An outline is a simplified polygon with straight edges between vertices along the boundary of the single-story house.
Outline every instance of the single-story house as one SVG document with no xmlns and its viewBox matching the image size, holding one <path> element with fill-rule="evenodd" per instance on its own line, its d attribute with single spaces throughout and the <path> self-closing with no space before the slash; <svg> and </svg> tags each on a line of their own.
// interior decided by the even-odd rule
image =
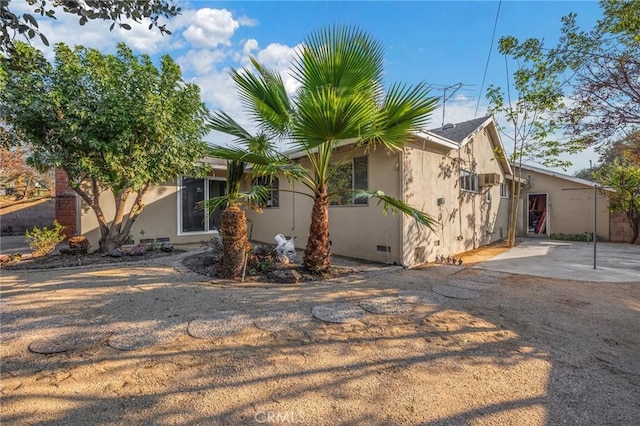
<svg viewBox="0 0 640 426">
<path fill-rule="evenodd" d="M 402 215 L 383 215 L 381 207 L 373 200 L 354 203 L 346 199 L 335 199 L 329 208 L 330 236 L 333 254 L 381 262 L 393 263 L 409 267 L 435 260 L 438 255 L 450 256 L 507 238 L 509 181 L 514 178 L 514 174 L 508 162 L 494 155 L 503 148 L 493 117 L 483 117 L 418 133 L 399 151 L 360 148 L 353 153 L 347 143 L 335 151 L 336 162 L 349 152 L 349 158 L 342 166 L 333 183 L 346 188 L 365 188 L 381 190 L 429 214 L 438 221 L 433 230 L 418 226 L 413 219 Z M 195 243 L 207 240 L 218 233 L 219 213 L 215 212 L 211 217 L 197 207 L 198 202 L 222 194 L 225 186 L 226 167 L 224 162 L 213 159 L 211 176 L 203 178 L 180 177 L 152 188 L 144 197 L 145 209 L 133 226 L 131 236 L 133 242 L 170 241 L 176 244 Z M 273 243 L 276 233 L 294 238 L 298 248 L 304 248 L 308 235 L 313 199 L 297 191 L 304 191 L 306 187 L 281 177 L 272 182 L 272 197 L 260 213 L 247 209 L 251 240 Z M 95 214 L 68 188 L 64 172 L 56 173 L 56 218 L 68 227 L 68 233 L 86 235 L 93 248 L 98 246 L 99 232 Z M 563 213 L 561 199 L 567 194 L 578 194 L 535 186 L 554 176 L 523 168 L 523 176 L 531 176 L 525 185 L 525 196 L 536 201 L 536 208 L 546 202 L 549 225 L 543 232 L 569 232 L 553 229 Z M 288 153 L 291 159 L 304 165 L 307 160 L 303 153 Z M 530 225 L 537 231 L 537 225 L 523 221 L 528 216 L 523 209 L 521 231 Z M 105 212 L 107 216 L 114 207 L 106 205 Z M 536 198 L 536 194 L 547 194 L 545 198 Z M 581 203 L 577 214 L 584 213 Z M 590 229 L 581 227 L 579 233 Z M 560 182 L 578 183 L 561 179 Z"/>
</svg>

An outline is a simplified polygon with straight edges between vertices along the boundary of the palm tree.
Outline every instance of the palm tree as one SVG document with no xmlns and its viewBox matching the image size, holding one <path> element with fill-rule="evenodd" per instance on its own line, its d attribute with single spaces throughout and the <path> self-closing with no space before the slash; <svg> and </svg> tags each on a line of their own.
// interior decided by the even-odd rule
<svg viewBox="0 0 640 426">
<path fill-rule="evenodd" d="M 296 169 L 296 179 L 310 189 L 314 200 L 309 235 L 304 256 L 304 266 L 312 272 L 325 272 L 330 266 L 329 224 L 328 207 L 332 193 L 328 184 L 330 179 L 355 150 L 363 146 L 372 147 L 379 145 L 394 151 L 398 151 L 413 133 L 425 126 L 437 103 L 437 98 L 429 96 L 429 87 L 423 83 L 413 86 L 393 84 L 385 95 L 383 87 L 383 51 L 380 43 L 358 29 L 337 26 L 315 32 L 308 37 L 295 57 L 291 76 L 301 85 L 294 97 L 289 98 L 279 74 L 262 66 L 252 57 L 255 73 L 246 68 L 231 71 L 243 104 L 257 124 L 260 131 L 273 138 L 288 138 L 296 149 L 305 154 L 310 164 L 309 169 Z M 435 222 L 431 217 L 380 191 L 370 190 L 352 191 L 351 198 L 377 198 L 386 211 L 401 212 L 412 216 L 421 224 L 431 228 Z M 349 141 L 352 151 L 335 162 L 333 156 L 335 149 Z M 216 129 L 233 135 L 238 130 L 219 126 Z M 236 159 L 243 158 L 241 151 L 230 152 Z"/>
<path fill-rule="evenodd" d="M 221 222 L 220 229 L 223 247 L 221 266 L 219 272 L 224 278 L 237 278 L 241 273 L 252 246 L 248 240 L 246 215 L 241 205 L 258 206 L 268 198 L 270 189 L 263 186 L 253 186 L 249 192 L 241 192 L 241 185 L 247 166 L 252 155 L 257 158 L 270 160 L 270 155 L 275 155 L 273 146 L 265 134 L 251 135 L 229 116 L 222 112 L 215 112 L 209 119 L 210 128 L 234 135 L 236 142 L 244 147 L 241 151 L 243 155 L 234 157 L 227 161 L 227 173 L 226 190 L 223 196 L 212 198 L 205 203 L 210 216 L 218 208 L 225 207 L 221 215 Z M 210 157 L 225 158 L 229 156 L 227 151 L 236 152 L 240 150 L 211 147 L 208 151 Z M 269 173 L 264 168 L 256 167 L 264 173 Z M 253 157 L 253 162 L 258 161 Z"/>
</svg>

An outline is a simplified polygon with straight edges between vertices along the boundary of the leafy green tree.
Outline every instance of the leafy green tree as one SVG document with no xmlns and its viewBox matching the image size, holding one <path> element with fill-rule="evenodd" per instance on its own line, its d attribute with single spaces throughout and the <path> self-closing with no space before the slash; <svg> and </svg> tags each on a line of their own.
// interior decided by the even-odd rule
<svg viewBox="0 0 640 426">
<path fill-rule="evenodd" d="M 635 132 L 626 138 L 618 141 L 608 146 L 601 155 L 599 164 L 593 168 L 580 171 L 577 175 L 594 180 L 603 186 L 614 190 L 616 192 L 607 192 L 610 211 L 624 213 L 632 230 L 632 236 L 629 242 L 633 243 L 637 241 L 640 228 L 640 132 Z"/>
<path fill-rule="evenodd" d="M 578 147 L 565 145 L 550 138 L 559 127 L 558 122 L 553 119 L 553 114 L 563 107 L 562 98 L 563 94 L 559 87 L 557 68 L 546 60 L 543 54 L 534 50 L 527 58 L 532 65 L 523 64 L 513 72 L 513 83 L 508 79 L 505 93 L 501 87 L 491 85 L 486 92 L 490 103 L 489 111 L 493 114 L 505 116 L 507 125 L 499 127 L 500 131 L 513 145 L 510 153 L 496 152 L 496 156 L 508 159 L 516 175 L 512 181 L 507 239 L 507 246 L 512 247 L 515 243 L 517 219 L 522 177 L 521 166 L 528 161 L 537 160 L 547 165 L 564 167 L 570 164 L 559 159 L 560 154 L 567 150 L 576 151 Z M 505 62 L 508 56 L 518 55 L 521 48 L 514 37 L 502 37 L 499 43 L 499 52 L 505 55 Z"/>
<path fill-rule="evenodd" d="M 632 230 L 632 235 L 629 241 L 632 244 L 637 241 L 640 231 L 640 165 L 632 163 L 621 158 L 617 158 L 613 163 L 604 166 L 595 173 L 596 180 L 603 185 L 613 189 L 616 192 L 609 195 L 609 207 L 612 212 L 620 212 L 624 213 Z"/>
<path fill-rule="evenodd" d="M 159 22 L 160 17 L 171 18 L 180 13 L 181 8 L 175 5 L 173 0 L 150 0 L 146 1 L 132 0 L 25 0 L 33 9 L 35 15 L 46 16 L 52 19 L 56 19 L 56 7 L 61 7 L 63 12 L 79 16 L 79 25 L 84 25 L 90 20 L 99 19 L 112 22 L 110 30 L 117 26 L 128 31 L 132 27 L 122 19 L 140 22 L 144 18 L 150 18 L 149 29 L 157 27 L 162 34 L 171 34 L 166 25 Z M 11 10 L 10 6 L 11 0 L 0 0 L 0 53 L 8 54 L 13 50 L 15 37 L 20 36 L 28 40 L 38 36 L 47 47 L 49 43 L 45 35 L 40 32 L 38 22 L 30 12 L 20 15 Z"/>
<path fill-rule="evenodd" d="M 534 74 L 548 75 L 550 71 L 558 77 L 556 81 L 557 89 L 568 100 L 555 114 L 556 121 L 561 122 L 564 133 L 576 144 L 584 146 L 610 144 L 636 131 L 640 125 L 640 2 L 633 0 L 602 0 L 600 4 L 603 10 L 603 15 L 594 28 L 588 31 L 582 30 L 577 23 L 577 15 L 572 13 L 562 18 L 561 36 L 556 46 L 549 47 L 541 40 L 533 38 L 521 42 L 509 36 L 510 44 L 509 54 L 515 59 L 525 61 Z"/>
<path fill-rule="evenodd" d="M 269 138 L 288 137 L 295 148 L 304 153 L 310 164 L 307 170 L 300 167 L 295 178 L 310 190 L 314 200 L 309 234 L 304 257 L 304 266 L 312 272 L 325 272 L 330 265 L 329 224 L 328 208 L 330 198 L 333 194 L 329 185 L 330 179 L 355 150 L 363 146 L 373 147 L 380 146 L 390 150 L 399 150 L 412 134 L 426 124 L 437 102 L 437 98 L 429 96 L 429 87 L 423 83 L 413 86 L 394 84 L 385 94 L 383 82 L 383 51 L 381 45 L 364 32 L 352 28 L 336 26 L 313 33 L 306 39 L 294 60 L 292 76 L 301 85 L 294 98 L 289 97 L 279 74 L 262 66 L 254 59 L 255 73 L 248 69 L 232 70 L 231 74 L 237 86 L 242 102 L 259 127 Z M 358 199 L 378 198 L 385 211 L 401 212 L 412 216 L 420 223 L 430 227 L 434 222 L 431 217 L 380 191 L 370 190 L 351 191 L 351 197 Z M 335 159 L 334 150 L 347 141 L 351 143 L 351 150 Z M 246 158 L 242 152 L 229 152 L 227 158 Z"/>
<path fill-rule="evenodd" d="M 180 68 L 168 55 L 161 58 L 159 70 L 146 55 L 138 57 L 123 44 L 119 44 L 116 55 L 103 55 L 97 50 L 77 47 L 73 50 L 61 43 L 55 46 L 55 66 L 46 61 L 41 52 L 23 43 L 18 43 L 10 61 L 0 63 L 0 85 L 5 86 L 0 96 L 0 106 L 7 122 L 32 148 L 30 162 L 42 170 L 52 167 L 62 168 L 67 174 L 73 189 L 96 214 L 101 234 L 100 249 L 107 252 L 119 246 L 127 239 L 132 225 L 144 209 L 143 197 L 150 187 L 182 174 L 199 175 L 204 169 L 198 162 L 204 155 L 206 146 L 202 139 L 207 132 L 208 111 L 200 98 L 199 88 L 182 80 Z M 102 205 L 106 191 L 111 193 L 115 214 L 108 218 Z"/>
</svg>

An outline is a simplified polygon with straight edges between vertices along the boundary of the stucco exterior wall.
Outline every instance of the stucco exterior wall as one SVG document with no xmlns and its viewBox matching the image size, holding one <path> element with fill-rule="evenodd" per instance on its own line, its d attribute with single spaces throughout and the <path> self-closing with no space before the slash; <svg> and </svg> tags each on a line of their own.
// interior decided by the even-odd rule
<svg viewBox="0 0 640 426">
<path fill-rule="evenodd" d="M 207 240 L 218 232 L 179 234 L 180 226 L 178 222 L 180 206 L 178 202 L 180 194 L 176 178 L 162 184 L 151 187 L 145 195 L 143 201 L 145 205 L 144 209 L 132 227 L 130 234 L 135 244 L 143 240 L 168 239 L 173 244 L 192 244 Z M 83 202 L 80 208 L 80 232 L 89 240 L 92 250 L 97 249 L 100 236 L 97 219 L 91 208 Z M 108 191 L 101 194 L 101 205 L 107 218 L 112 218 L 115 212 L 112 193 Z M 135 195 L 129 198 L 127 205 L 128 212 L 135 199 Z M 216 176 L 224 177 L 223 173 L 216 171 Z"/>
<path fill-rule="evenodd" d="M 381 206 L 376 205 L 376 200 L 370 200 L 368 205 L 344 206 L 329 206 L 329 214 L 331 249 L 333 254 L 382 262 L 399 263 L 401 250 L 400 231 L 400 217 L 392 215 L 383 215 Z M 251 239 L 274 244 L 274 237 L 277 233 L 295 238 L 296 248 L 304 249 L 308 237 L 313 199 L 307 196 L 285 191 L 310 191 L 298 183 L 290 184 L 282 176 L 279 180 L 280 190 L 280 208 L 265 208 L 261 214 L 248 210 L 246 215 L 251 221 Z M 382 190 L 387 194 L 395 197 L 399 196 L 399 154 L 390 153 L 383 149 L 366 152 L 362 148 L 351 154 L 346 158 L 368 156 L 368 184 L 370 189 Z M 348 153 L 350 147 L 341 147 L 334 155 L 336 162 Z M 308 163 L 301 161 L 302 166 L 308 167 Z"/>
<path fill-rule="evenodd" d="M 499 162 L 495 160 L 489 133 L 481 131 L 468 143 L 459 150 L 417 143 L 405 147 L 403 170 L 406 202 L 428 213 L 438 221 L 434 231 L 428 231 L 417 226 L 413 221 L 406 219 L 403 229 L 404 251 L 402 262 L 405 266 L 413 266 L 421 263 L 434 261 L 437 255 L 453 255 L 483 246 L 506 237 L 508 218 L 508 201 L 500 198 L 500 186 L 479 187 L 477 193 L 465 191 L 460 188 L 460 169 L 474 171 L 479 174 L 490 173 L 499 173 L 501 182 L 505 181 L 504 174 Z M 443 200 L 442 204 L 438 205 L 438 199 Z"/>
<path fill-rule="evenodd" d="M 548 194 L 549 204 L 548 219 L 546 236 L 552 233 L 579 234 L 593 231 L 594 206 L 594 191 L 593 187 L 559 177 L 537 172 L 523 167 L 522 172 L 522 178 L 528 181 L 521 192 L 522 207 L 519 211 L 519 215 L 524 225 L 519 231 L 518 235 L 525 235 L 527 219 L 529 194 Z M 597 234 L 606 240 L 610 240 L 608 201 L 606 196 L 598 191 L 596 216 L 597 224 Z"/>
</svg>

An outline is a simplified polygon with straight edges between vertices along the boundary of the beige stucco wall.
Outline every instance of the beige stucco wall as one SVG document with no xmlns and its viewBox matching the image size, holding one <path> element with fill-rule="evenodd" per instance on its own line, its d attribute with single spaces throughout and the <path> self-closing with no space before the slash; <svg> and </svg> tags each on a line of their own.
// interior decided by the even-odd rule
<svg viewBox="0 0 640 426">
<path fill-rule="evenodd" d="M 329 212 L 331 249 L 333 254 L 381 262 L 400 263 L 400 218 L 390 214 L 386 216 L 382 214 L 382 208 L 376 205 L 376 200 L 371 200 L 368 206 L 329 206 Z M 280 207 L 263 209 L 261 214 L 248 210 L 246 215 L 251 221 L 251 239 L 273 244 L 275 234 L 281 234 L 296 238 L 296 247 L 304 249 L 308 237 L 313 199 L 307 196 L 284 191 L 309 191 L 299 183 L 290 184 L 282 176 L 279 181 L 281 190 L 280 195 Z M 348 157 L 358 157 L 366 155 L 368 159 L 368 188 L 380 190 L 391 196 L 397 197 L 399 193 L 399 154 L 390 153 L 381 148 L 370 152 L 359 149 Z M 344 147 L 337 150 L 334 155 L 336 159 L 342 158 L 351 148 Z M 390 252 L 378 251 L 377 246 L 390 247 Z M 307 162 L 301 161 L 302 166 L 308 166 Z"/>
<path fill-rule="evenodd" d="M 178 201 L 179 191 L 176 179 L 151 187 L 146 194 L 143 199 L 145 205 L 144 209 L 132 227 L 130 234 L 136 244 L 142 239 L 169 238 L 173 244 L 192 244 L 207 240 L 213 235 L 217 235 L 217 232 L 181 234 L 178 221 L 179 211 L 179 205 Z M 89 239 L 92 249 L 97 249 L 100 236 L 97 219 L 93 211 L 84 201 L 80 208 L 80 233 Z M 107 191 L 101 194 L 101 206 L 107 218 L 112 218 L 115 212 L 115 208 L 112 193 Z M 128 212 L 135 199 L 135 194 L 128 199 L 127 207 Z M 224 178 L 226 173 L 216 170 L 216 177 Z"/>
<path fill-rule="evenodd" d="M 548 194 L 549 204 L 547 235 L 551 233 L 580 234 L 593 231 L 594 203 L 594 192 L 593 187 L 559 177 L 541 173 L 528 169 L 522 168 L 522 178 L 528 181 L 521 192 L 522 207 L 519 211 L 520 220 L 526 225 L 518 229 L 518 235 L 524 235 L 527 221 L 528 194 Z M 607 197 L 598 191 L 596 216 L 597 222 L 597 234 L 606 240 L 610 239 L 608 202 Z"/>
<path fill-rule="evenodd" d="M 481 173 L 500 173 L 502 183 L 506 180 L 499 162 L 494 159 L 494 153 L 488 132 L 481 131 L 460 150 L 450 149 L 427 144 L 413 143 L 405 148 L 404 165 L 405 199 L 411 204 L 434 217 L 438 223 L 433 231 L 427 231 L 418 227 L 412 220 L 406 220 L 403 229 L 405 243 L 404 247 L 403 264 L 409 266 L 434 261 L 437 255 L 455 255 L 490 243 L 506 237 L 508 218 L 508 204 L 506 199 L 500 199 L 500 186 L 480 187 L 478 193 L 464 191 L 460 190 L 460 168 Z M 438 198 L 444 198 L 444 204 L 437 206 Z"/>
</svg>

